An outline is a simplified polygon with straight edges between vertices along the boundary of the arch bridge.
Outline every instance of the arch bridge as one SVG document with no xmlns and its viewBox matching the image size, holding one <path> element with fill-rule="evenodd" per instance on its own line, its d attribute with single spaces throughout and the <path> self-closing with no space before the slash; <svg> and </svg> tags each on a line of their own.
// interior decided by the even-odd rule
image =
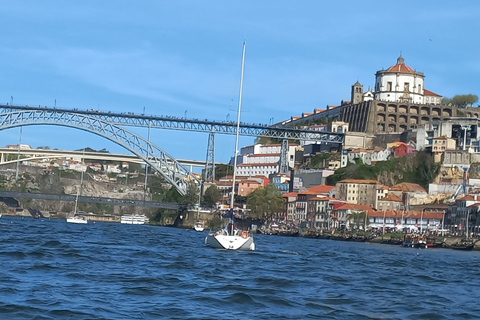
<svg viewBox="0 0 480 320">
<path fill-rule="evenodd" d="M 236 122 L 216 121 L 181 118 L 169 116 L 154 116 L 142 114 L 109 112 L 94 110 L 63 109 L 43 107 L 0 105 L 0 130 L 27 125 L 50 125 L 65 126 L 90 132 L 103 137 L 123 147 L 133 153 L 160 174 L 178 190 L 180 194 L 185 195 L 190 180 L 200 185 L 201 181 L 175 159 L 162 150 L 145 139 L 123 128 L 130 126 L 201 132 L 209 133 L 205 171 L 205 181 L 211 180 L 215 176 L 214 169 L 215 164 L 214 155 L 214 133 L 230 134 L 235 135 L 237 130 Z M 264 137 L 282 139 L 282 150 L 280 160 L 280 172 L 284 172 L 288 169 L 287 160 L 288 140 L 295 140 L 342 144 L 344 137 L 344 133 L 338 133 L 278 127 L 272 125 L 239 123 L 239 135 L 257 137 Z"/>
</svg>

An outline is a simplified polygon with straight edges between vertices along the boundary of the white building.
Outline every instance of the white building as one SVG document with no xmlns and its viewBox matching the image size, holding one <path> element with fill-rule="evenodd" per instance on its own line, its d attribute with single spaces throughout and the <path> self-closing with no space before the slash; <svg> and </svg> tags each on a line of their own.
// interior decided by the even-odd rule
<svg viewBox="0 0 480 320">
<path fill-rule="evenodd" d="M 417 104 L 433 104 L 437 105 L 441 104 L 441 96 L 427 90 L 424 90 L 424 74 L 413 69 L 405 64 L 404 59 L 401 55 L 397 60 L 397 63 L 385 70 L 377 71 L 375 83 L 375 100 L 412 103 Z"/>
<path fill-rule="evenodd" d="M 237 156 L 237 174 L 240 176 L 249 176 L 262 175 L 267 177 L 271 174 L 278 173 L 281 154 L 281 144 L 256 144 L 241 148 L 240 152 Z M 290 168 L 294 167 L 295 153 L 297 145 L 289 145 L 287 153 L 288 165 Z M 230 163 L 233 164 L 233 158 Z"/>
</svg>

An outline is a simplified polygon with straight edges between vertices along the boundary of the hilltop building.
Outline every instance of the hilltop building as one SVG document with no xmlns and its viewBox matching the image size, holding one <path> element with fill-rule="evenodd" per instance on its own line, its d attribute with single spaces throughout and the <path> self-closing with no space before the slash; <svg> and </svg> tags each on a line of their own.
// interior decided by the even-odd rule
<svg viewBox="0 0 480 320">
<path fill-rule="evenodd" d="M 351 101 L 342 101 L 339 106 L 327 106 L 326 110 L 315 109 L 313 113 L 283 121 L 281 125 L 292 126 L 309 120 L 313 121 L 323 118 L 332 118 L 349 124 L 349 132 L 356 132 L 368 134 L 401 133 L 431 121 L 443 121 L 457 115 L 456 107 L 440 105 L 442 96 L 424 88 L 424 74 L 406 65 L 404 59 L 401 55 L 397 60 L 396 64 L 384 70 L 377 71 L 375 79 L 375 91 L 368 89 L 365 93 L 363 87 L 358 81 L 352 86 L 351 95 Z"/>
</svg>

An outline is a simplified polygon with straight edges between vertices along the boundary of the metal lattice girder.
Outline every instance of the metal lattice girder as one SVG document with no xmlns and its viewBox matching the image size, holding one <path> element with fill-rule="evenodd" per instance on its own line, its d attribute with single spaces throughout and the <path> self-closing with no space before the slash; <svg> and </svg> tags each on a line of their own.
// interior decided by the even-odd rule
<svg viewBox="0 0 480 320">
<path fill-rule="evenodd" d="M 190 180 L 200 185 L 201 183 L 187 168 L 181 165 L 178 161 L 159 148 L 143 138 L 116 125 L 95 117 L 85 114 L 75 113 L 71 111 L 64 111 L 56 109 L 41 109 L 35 110 L 17 110 L 16 111 L 0 113 L 0 130 L 21 126 L 36 125 L 52 125 L 65 126 L 79 129 L 90 132 L 103 137 L 123 147 L 142 159 L 177 189 L 181 195 L 185 195 Z"/>
<path fill-rule="evenodd" d="M 280 173 L 287 173 L 289 168 L 288 163 L 288 140 L 284 139 L 283 141 L 282 139 L 281 150 L 279 170 Z"/>
<path fill-rule="evenodd" d="M 105 122 L 120 126 L 127 126 L 146 127 L 187 131 L 205 132 L 209 133 L 213 131 L 217 133 L 236 135 L 236 122 L 216 121 L 182 118 L 166 116 L 153 116 L 141 115 L 130 113 L 124 113 L 102 112 L 93 110 L 87 111 L 76 110 L 21 106 L 0 105 L 0 112 L 10 112 L 16 110 L 42 110 L 50 112 L 63 112 L 81 114 L 87 116 L 94 117 Z M 279 128 L 271 126 L 258 124 L 259 125 L 252 124 L 240 123 L 239 134 L 244 136 L 265 137 L 305 141 L 336 143 L 343 144 L 344 133 L 323 132 L 310 130 L 304 130 L 289 128 Z"/>
<path fill-rule="evenodd" d="M 204 181 L 211 182 L 215 181 L 215 155 L 214 157 L 215 151 L 215 138 L 213 130 L 209 135 L 207 150 L 206 163 L 205 168 Z"/>
</svg>

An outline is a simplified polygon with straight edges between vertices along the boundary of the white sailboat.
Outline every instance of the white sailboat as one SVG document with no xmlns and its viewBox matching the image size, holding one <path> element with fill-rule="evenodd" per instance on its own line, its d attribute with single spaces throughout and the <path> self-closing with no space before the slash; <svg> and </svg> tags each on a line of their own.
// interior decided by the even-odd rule
<svg viewBox="0 0 480 320">
<path fill-rule="evenodd" d="M 78 200 L 82 190 L 84 173 L 83 169 L 84 153 L 82 157 L 81 175 L 81 179 L 79 189 L 77 190 L 77 194 L 76 196 L 74 209 L 73 216 L 69 217 L 66 218 L 66 222 L 69 223 L 83 224 L 87 224 L 88 220 L 83 216 L 78 216 L 77 214 L 78 204 Z M 85 152 L 85 148 L 83 151 Z"/>
<path fill-rule="evenodd" d="M 244 63 L 245 57 L 245 41 L 243 45 L 242 61 L 240 85 L 238 112 L 236 132 L 236 139 L 234 157 L 234 163 L 232 187 L 229 212 L 230 220 L 228 227 L 215 232 L 210 232 L 205 239 L 205 244 L 213 248 L 232 250 L 255 250 L 255 245 L 254 240 L 250 232 L 246 230 L 240 230 L 235 228 L 233 219 L 234 197 L 236 173 L 239 132 L 241 108 L 243 84 Z"/>
<path fill-rule="evenodd" d="M 202 232 L 204 231 L 204 227 L 202 221 L 200 221 L 199 217 L 200 205 L 197 205 L 197 214 L 196 221 L 194 225 L 193 229 L 198 232 Z"/>
</svg>

